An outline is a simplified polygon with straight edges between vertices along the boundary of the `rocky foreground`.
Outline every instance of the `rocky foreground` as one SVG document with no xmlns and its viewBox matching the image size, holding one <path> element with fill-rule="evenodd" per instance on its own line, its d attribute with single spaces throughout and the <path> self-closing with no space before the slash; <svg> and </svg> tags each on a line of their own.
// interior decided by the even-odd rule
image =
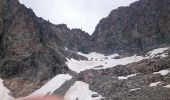
<svg viewBox="0 0 170 100">
<path fill-rule="evenodd" d="M 97 95 L 91 95 L 95 97 L 94 98 L 99 96 L 100 95 L 99 94 L 105 97 L 105 100 L 169 100 L 170 98 L 169 93 L 170 95 L 170 52 L 168 51 L 167 50 L 168 54 L 167 57 L 163 58 L 157 57 L 151 58 L 153 59 L 147 59 L 137 62 L 126 65 L 119 65 L 112 68 L 102 69 L 95 70 L 97 69 L 95 69 L 87 70 L 78 74 L 77 74 L 70 80 L 64 84 L 58 89 L 56 91 L 54 94 L 66 95 L 65 94 L 72 85 L 77 81 L 81 81 L 89 84 L 90 90 L 92 90 L 98 93 L 100 93 Z M 99 99 L 94 99 L 97 100 Z"/>
</svg>

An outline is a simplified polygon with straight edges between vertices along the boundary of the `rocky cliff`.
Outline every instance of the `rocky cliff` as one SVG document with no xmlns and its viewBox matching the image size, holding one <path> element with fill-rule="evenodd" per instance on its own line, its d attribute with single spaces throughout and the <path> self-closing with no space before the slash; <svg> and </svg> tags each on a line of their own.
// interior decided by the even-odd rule
<svg viewBox="0 0 170 100">
<path fill-rule="evenodd" d="M 70 81 L 72 82 L 78 80 L 86 82 L 90 84 L 90 88 L 103 95 L 109 100 L 125 100 L 126 97 L 130 100 L 136 96 L 141 100 L 142 96 L 142 93 L 154 93 L 150 95 L 145 94 L 146 100 L 150 97 L 155 97 L 157 93 L 152 91 L 166 91 L 165 96 L 166 98 L 169 92 L 167 89 L 160 90 L 160 88 L 148 90 L 147 84 L 160 80 L 165 82 L 166 85 L 169 81 L 169 76 L 164 77 L 151 75 L 149 74 L 157 71 L 169 68 L 169 56 L 166 58 L 156 58 L 139 62 L 124 66 L 115 66 L 117 67 L 103 70 L 89 70 L 78 74 L 70 70 L 65 63 L 67 62 L 66 58 L 83 59 L 88 59 L 77 54 L 76 52 L 81 52 L 85 53 L 96 52 L 107 54 L 119 53 L 126 54 L 146 52 L 148 50 L 160 47 L 168 46 L 170 42 L 170 0 L 141 0 L 134 3 L 127 7 L 121 7 L 112 11 L 108 17 L 101 20 L 97 26 L 95 31 L 92 36 L 85 32 L 79 29 L 69 29 L 65 24 L 55 25 L 43 19 L 36 16 L 32 10 L 27 8 L 19 3 L 18 0 L 0 0 L 0 78 L 5 79 L 5 84 L 11 91 L 13 96 L 18 97 L 27 95 L 40 87 L 55 75 L 63 73 L 70 73 L 76 76 Z M 129 81 L 118 81 L 115 77 L 119 75 L 126 75 L 134 73 L 141 73 L 137 78 L 133 78 Z M 138 87 L 142 89 L 139 94 L 135 95 L 127 90 Z M 136 80 L 140 82 L 132 85 Z M 159 97 L 165 95 L 160 93 Z M 139 76 L 142 80 L 137 80 Z M 59 92 L 62 93 L 67 90 L 64 90 Z M 144 83 L 143 83 L 139 81 L 144 80 Z M 91 75 L 89 79 L 87 75 Z M 116 91 L 112 89 L 116 87 Z M 126 55 L 122 55 L 123 58 Z M 128 67 L 125 70 L 124 67 Z"/>
<path fill-rule="evenodd" d="M 37 86 L 37 84 L 43 83 L 58 74 L 64 73 L 69 70 L 65 64 L 67 58 L 73 57 L 76 59 L 80 59 L 81 57 L 77 55 L 73 52 L 65 51 L 65 46 L 76 51 L 81 48 L 75 44 L 83 44 L 82 40 L 86 41 L 86 37 L 88 39 L 89 35 L 87 33 L 83 36 L 83 31 L 77 29 L 71 30 L 64 24 L 60 25 L 55 25 L 41 18 L 36 17 L 33 11 L 20 4 L 18 0 L 0 0 L 0 77 L 5 79 L 9 79 L 11 81 L 7 85 L 13 90 L 17 91 L 18 87 L 23 87 L 23 90 L 27 88 Z M 9 86 L 13 84 L 17 84 L 16 87 Z M 70 40 L 69 36 L 73 37 Z M 73 35 L 68 35 L 73 33 Z M 30 86 L 27 85 L 30 84 Z"/>
<path fill-rule="evenodd" d="M 165 45 L 170 43 L 170 7 L 170 1 L 168 0 L 141 0 L 132 4 L 128 7 L 119 7 L 119 8 L 112 11 L 109 15 L 109 16 L 101 20 L 97 26 L 95 31 L 92 36 L 92 40 L 96 46 L 94 51 L 97 51 L 101 53 L 106 53 L 111 54 L 115 52 L 139 52 L 143 51 L 147 49 L 158 47 L 162 45 Z"/>
</svg>

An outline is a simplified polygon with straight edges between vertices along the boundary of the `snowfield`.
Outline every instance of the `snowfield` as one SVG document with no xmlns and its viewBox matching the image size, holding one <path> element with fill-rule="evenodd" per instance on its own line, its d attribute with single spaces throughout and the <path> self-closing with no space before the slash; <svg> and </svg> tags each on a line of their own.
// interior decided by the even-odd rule
<svg viewBox="0 0 170 100">
<path fill-rule="evenodd" d="M 141 61 L 141 60 L 146 59 L 157 57 L 166 57 L 167 55 L 168 54 L 164 52 L 169 49 L 168 47 L 166 48 L 162 48 L 156 49 L 152 51 L 148 52 L 148 54 L 147 55 L 143 57 L 144 56 L 139 56 L 135 55 L 130 57 L 118 58 L 119 56 L 118 54 L 108 55 L 110 56 L 105 56 L 105 55 L 94 52 L 93 52 L 89 54 L 84 54 L 79 52 L 78 54 L 87 58 L 89 59 L 87 60 L 76 60 L 72 58 L 71 59 L 67 59 L 67 63 L 66 63 L 71 70 L 76 72 L 79 73 L 82 71 L 84 71 L 90 69 L 104 69 L 112 67 L 119 65 L 126 65 L 130 63 Z"/>
<path fill-rule="evenodd" d="M 17 99 L 20 100 L 25 99 L 29 97 L 35 96 L 39 95 L 37 96 L 44 96 L 50 94 L 51 94 L 63 84 L 67 81 L 71 79 L 73 77 L 67 74 L 61 74 L 59 75 L 58 75 L 50 80 L 50 81 L 39 89 L 28 96 L 23 98 Z"/>
<path fill-rule="evenodd" d="M 88 60 L 76 60 L 72 58 L 71 59 L 67 59 L 67 63 L 66 63 L 71 70 L 76 72 L 79 73 L 82 71 L 84 71 L 90 69 L 104 69 L 112 67 L 119 65 L 125 65 L 131 63 L 140 61 L 144 59 L 152 58 L 157 57 L 166 57 L 167 55 L 168 54 L 164 52 L 170 48 L 160 48 L 149 52 L 146 56 L 139 56 L 135 55 L 130 57 L 125 57 L 123 58 L 119 56 L 121 55 L 116 54 L 105 56 L 105 55 L 93 52 L 89 54 L 85 54 L 79 53 L 78 54 L 88 58 Z M 80 81 L 76 81 L 73 86 L 71 86 L 69 90 L 66 93 L 64 97 L 65 100 L 99 100 L 103 97 L 97 93 L 90 90 L 89 89 L 89 85 L 86 83 Z M 46 84 L 31 94 L 25 97 L 17 99 L 18 100 L 24 99 L 33 96 L 40 96 L 38 95 L 44 96 L 50 94 L 51 94 L 63 84 L 72 78 L 73 77 L 68 74 L 60 74 L 53 78 Z M 16 100 L 9 95 L 10 91 L 3 85 L 3 81 L 0 77 L 0 100 Z M 132 75 L 124 76 L 118 76 L 118 79 L 123 80 L 125 80 L 131 77 L 133 77 L 137 75 L 138 74 L 130 74 Z M 168 70 L 163 70 L 158 72 L 154 72 L 153 74 L 157 74 L 166 75 L 170 72 L 170 70 L 166 69 Z M 158 86 L 157 85 L 161 84 L 161 82 L 155 82 L 157 83 L 152 83 L 151 82 L 150 87 Z M 129 91 L 135 91 L 139 89 L 140 88 L 135 88 L 137 89 L 132 89 Z M 170 88 L 170 85 L 166 85 L 168 86 L 163 86 L 166 88 Z"/>
<path fill-rule="evenodd" d="M 44 95 L 51 94 L 63 84 L 67 81 L 71 79 L 73 77 L 68 74 L 61 74 L 59 75 L 58 75 L 50 80 L 49 82 L 39 89 L 32 94 L 33 95 Z"/>
<path fill-rule="evenodd" d="M 90 90 L 89 89 L 89 85 L 86 83 L 80 81 L 76 81 L 74 85 L 69 89 L 65 95 L 64 100 L 99 100 L 103 98 L 102 96 L 95 92 L 93 92 Z M 96 97 L 93 97 L 93 95 L 96 95 Z"/>
<path fill-rule="evenodd" d="M 142 58 L 144 57 L 133 55 L 135 56 L 122 58 L 120 59 L 116 59 L 106 56 L 103 58 L 98 58 L 98 60 L 95 56 L 95 59 L 86 61 L 87 60 L 76 60 L 72 58 L 71 59 L 67 59 L 68 62 L 67 63 L 68 67 L 72 70 L 78 73 L 81 73 L 79 72 L 84 71 L 90 69 L 104 69 L 116 66 L 117 65 L 125 65 L 133 62 L 137 62 L 145 58 Z M 98 56 L 97 52 L 96 55 L 97 56 Z"/>
</svg>

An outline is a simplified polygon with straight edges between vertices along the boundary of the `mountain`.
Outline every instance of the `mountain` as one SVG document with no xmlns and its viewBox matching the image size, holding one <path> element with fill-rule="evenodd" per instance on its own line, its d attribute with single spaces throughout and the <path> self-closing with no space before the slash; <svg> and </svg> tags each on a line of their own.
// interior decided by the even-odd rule
<svg viewBox="0 0 170 100">
<path fill-rule="evenodd" d="M 162 45 L 164 46 L 169 44 L 170 42 L 170 33 L 169 35 L 170 29 L 170 13 L 169 15 L 170 9 L 170 5 L 169 7 L 170 1 L 168 0 L 162 0 L 164 1 L 158 0 L 141 0 L 132 4 L 128 7 L 118 7 L 120 8 L 114 10 L 110 13 L 108 17 L 102 19 L 97 26 L 95 31 L 92 36 L 92 40 L 96 46 L 94 51 L 97 51 L 101 53 L 107 54 L 111 54 L 115 52 L 129 52 L 134 53 L 139 51 L 139 52 L 156 48 L 160 47 Z"/>
<path fill-rule="evenodd" d="M 111 12 L 108 17 L 101 19 L 92 36 L 80 29 L 70 29 L 64 24 L 55 25 L 48 21 L 36 16 L 33 11 L 20 4 L 18 0 L 0 0 L 0 77 L 4 80 L 3 85 L 0 79 L 0 89 L 7 91 L 7 89 L 1 87 L 5 86 L 11 91 L 11 95 L 16 98 L 20 97 L 24 97 L 32 93 L 32 95 L 37 94 L 45 95 L 52 94 L 60 94 L 72 98 L 71 100 L 87 98 L 85 100 L 99 100 L 103 97 L 107 100 L 144 100 L 169 100 L 170 68 L 169 52 L 170 40 L 170 0 L 142 0 L 135 2 L 128 7 L 120 7 Z M 80 93 L 82 95 L 76 95 Z"/>
<path fill-rule="evenodd" d="M 59 25 L 55 25 L 41 18 L 36 17 L 33 11 L 20 4 L 18 0 L 0 0 L 0 24 L 1 28 L 0 29 L 0 74 L 1 78 L 10 79 L 10 81 L 8 85 L 15 84 L 20 87 L 25 87 L 22 89 L 28 88 L 28 84 L 31 83 L 29 87 L 34 87 L 34 83 L 36 87 L 41 83 L 43 83 L 58 74 L 64 73 L 68 71 L 66 64 L 65 66 L 66 58 L 72 57 L 78 59 L 84 57 L 80 57 L 73 52 L 65 51 L 65 46 L 67 46 L 74 50 L 81 48 L 71 43 L 83 44 L 80 46 L 84 46 L 82 40 L 87 41 L 89 36 L 88 34 L 78 29 L 70 30 L 65 24 Z M 16 91 L 18 87 L 12 87 L 12 90 Z M 26 82 L 22 83 L 23 80 L 26 80 Z"/>
<path fill-rule="evenodd" d="M 102 58 L 97 58 L 98 62 L 98 64 L 101 64 L 101 60 L 103 60 L 103 68 L 100 68 L 100 66 L 91 68 L 81 72 L 76 75 L 70 80 L 64 84 L 60 88 L 55 91 L 55 94 L 67 95 L 69 93 L 74 96 L 75 96 L 74 92 L 72 89 L 70 93 L 70 88 L 68 88 L 75 85 L 72 85 L 77 83 L 75 82 L 81 81 L 89 84 L 89 90 L 97 92 L 98 93 L 89 94 L 89 96 L 94 97 L 92 96 L 97 94 L 97 96 L 93 98 L 95 99 L 84 99 L 87 100 L 169 100 L 170 98 L 169 94 L 170 92 L 170 49 L 165 52 L 167 52 L 167 56 L 165 57 L 161 57 L 159 53 L 154 55 L 156 56 L 152 58 L 143 59 L 139 61 L 135 62 L 136 57 L 117 59 L 109 58 L 109 56 L 106 60 L 106 57 Z M 108 62 L 112 60 L 113 65 L 105 69 L 105 62 L 110 63 Z M 115 65 L 114 63 L 120 62 L 118 61 L 125 62 L 130 62 L 127 64 Z M 79 91 L 77 97 L 81 100 L 84 100 L 80 98 L 79 98 L 79 94 L 84 94 Z M 98 95 L 102 95 L 105 99 L 98 99 L 101 97 Z M 77 65 L 81 66 L 86 67 L 86 66 L 80 63 Z M 89 64 L 91 62 L 87 61 L 86 60 L 86 64 Z M 132 63 L 129 61 L 133 59 L 131 58 L 134 58 Z M 76 63 L 81 62 L 80 60 Z M 94 59 L 92 62 L 96 61 Z M 69 100 L 73 100 L 75 99 L 71 99 Z"/>
</svg>

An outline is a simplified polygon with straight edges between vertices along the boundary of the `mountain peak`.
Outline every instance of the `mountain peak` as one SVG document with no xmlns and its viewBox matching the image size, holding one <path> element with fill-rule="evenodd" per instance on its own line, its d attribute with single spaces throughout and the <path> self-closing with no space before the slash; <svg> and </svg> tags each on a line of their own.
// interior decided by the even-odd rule
<svg viewBox="0 0 170 100">
<path fill-rule="evenodd" d="M 123 51 L 129 52 L 133 52 L 145 50 L 154 47 L 152 48 L 159 46 L 163 44 L 168 44 L 170 43 L 169 26 L 170 15 L 169 14 L 168 15 L 170 7 L 169 9 L 170 0 L 164 0 L 163 2 L 160 0 L 141 0 L 132 4 L 128 7 L 121 7 L 117 9 L 112 11 L 109 15 L 109 16 L 101 20 L 97 26 L 95 31 L 92 36 L 92 40 L 94 41 L 97 46 L 96 48 L 98 52 L 105 53 L 122 52 Z M 105 50 L 101 49 L 103 48 L 108 48 Z"/>
</svg>

